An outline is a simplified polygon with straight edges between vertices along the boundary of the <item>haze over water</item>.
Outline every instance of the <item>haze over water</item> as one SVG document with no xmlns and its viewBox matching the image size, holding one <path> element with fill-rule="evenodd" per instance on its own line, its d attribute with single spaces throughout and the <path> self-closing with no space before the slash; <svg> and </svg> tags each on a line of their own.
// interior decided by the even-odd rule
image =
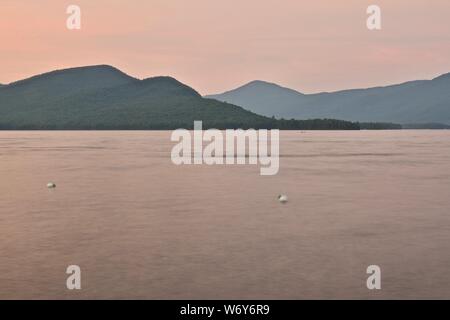
<svg viewBox="0 0 450 320">
<path fill-rule="evenodd" d="M 404 298 L 450 298 L 450 131 L 301 131 L 281 132 L 280 147 L 280 170 L 277 176 L 260 176 L 258 166 L 174 166 L 170 158 L 170 132 L 139 131 L 131 132 L 0 132 L 0 298 L 65 299 L 77 298 L 200 299 Z M 369 291 L 366 287 L 366 267 L 375 264 L 382 268 L 382 291 Z M 74 263 L 82 269 L 82 291 L 66 290 L 66 268 Z M 283 206 L 276 199 L 280 193 L 289 195 L 289 202 Z M 52 180 L 58 187 L 52 191 L 45 187 Z"/>
</svg>

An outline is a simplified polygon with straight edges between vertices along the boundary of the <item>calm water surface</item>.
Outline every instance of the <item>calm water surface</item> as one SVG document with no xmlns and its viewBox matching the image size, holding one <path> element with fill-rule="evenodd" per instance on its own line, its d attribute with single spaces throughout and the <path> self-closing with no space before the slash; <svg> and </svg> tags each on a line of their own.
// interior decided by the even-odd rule
<svg viewBox="0 0 450 320">
<path fill-rule="evenodd" d="M 281 137 L 280 173 L 274 177 L 260 176 L 258 166 L 174 166 L 170 159 L 170 132 L 0 132 L 0 298 L 62 299 L 81 298 L 196 299 L 407 298 L 450 298 L 450 131 L 386 131 L 334 132 L 319 131 L 315 132 L 282 132 Z M 82 268 L 82 291 L 75 292 L 66 290 L 66 267 L 74 263 Z M 366 289 L 366 267 L 373 264 L 382 267 L 382 290 L 375 292 Z M 280 192 L 289 195 L 289 203 L 282 205 L 276 201 Z M 48 190 L 45 185 L 50 181 L 57 183 L 57 189 Z"/>
</svg>

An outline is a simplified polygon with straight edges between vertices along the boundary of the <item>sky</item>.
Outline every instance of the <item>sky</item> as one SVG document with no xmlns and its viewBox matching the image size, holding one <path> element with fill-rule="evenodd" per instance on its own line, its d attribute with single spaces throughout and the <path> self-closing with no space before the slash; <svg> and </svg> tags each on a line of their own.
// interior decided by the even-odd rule
<svg viewBox="0 0 450 320">
<path fill-rule="evenodd" d="M 8 83 L 37 74 L 70 67 L 101 64 L 112 65 L 133 76 L 143 78 L 167 74 L 191 86 L 203 94 L 217 93 L 232 89 L 253 80 L 269 81 L 307 93 L 385 85 L 418 79 L 429 79 L 450 71 L 450 0 L 444 0 L 239 0 L 108 0 L 0 0 L 0 83 Z M 66 10 L 69 5 L 78 5 L 81 9 L 81 30 L 69 30 L 66 26 L 67 15 Z M 374 3 L 381 8 L 381 30 L 368 30 L 366 8 Z"/>
</svg>

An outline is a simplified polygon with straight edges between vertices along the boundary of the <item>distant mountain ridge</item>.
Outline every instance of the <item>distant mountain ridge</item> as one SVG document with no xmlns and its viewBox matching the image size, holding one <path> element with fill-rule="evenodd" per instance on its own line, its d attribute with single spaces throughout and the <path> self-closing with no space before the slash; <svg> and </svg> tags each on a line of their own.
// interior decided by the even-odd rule
<svg viewBox="0 0 450 320">
<path fill-rule="evenodd" d="M 197 91 L 171 77 L 156 77 L 140 80 L 132 77 L 113 67 L 106 65 L 100 65 L 67 69 L 54 71 L 12 83 L 0 88 L 0 129 L 61 130 L 100 130 L 109 129 L 118 130 L 163 129 L 192 128 L 195 120 L 203 120 L 203 128 L 257 128 L 304 129 L 359 129 L 359 125 L 345 121 L 327 120 L 295 121 L 281 121 L 258 115 L 237 106 L 202 97 Z"/>
<path fill-rule="evenodd" d="M 205 97 L 238 105 L 248 110 L 262 115 L 288 119 L 331 118 L 353 121 L 370 122 L 419 123 L 441 123 L 450 124 L 450 72 L 430 80 L 421 80 L 406 82 L 401 84 L 363 89 L 355 89 L 332 92 L 328 92 L 313 94 L 306 94 L 268 82 L 260 81 L 254 81 L 236 89 L 220 94 Z"/>
</svg>

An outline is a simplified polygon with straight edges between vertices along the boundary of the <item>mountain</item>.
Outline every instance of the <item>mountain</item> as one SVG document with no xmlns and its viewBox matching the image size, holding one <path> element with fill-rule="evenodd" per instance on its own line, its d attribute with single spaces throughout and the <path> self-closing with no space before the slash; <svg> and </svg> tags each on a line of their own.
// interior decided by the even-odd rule
<svg viewBox="0 0 450 320">
<path fill-rule="evenodd" d="M 236 104 L 250 110 L 254 109 L 256 113 L 268 116 L 291 118 L 286 116 L 284 109 L 295 109 L 298 104 L 298 101 L 304 100 L 305 95 L 294 90 L 282 87 L 272 83 L 261 81 L 253 81 L 237 89 L 218 95 L 206 96 L 209 98 Z"/>
<path fill-rule="evenodd" d="M 222 94 L 206 96 L 210 98 L 227 102 L 241 106 L 248 110 L 262 115 L 283 118 L 307 119 L 312 118 L 333 118 L 351 121 L 374 122 L 417 123 L 438 123 L 450 124 L 450 72 L 432 80 L 423 80 L 407 82 L 402 84 L 364 89 L 356 89 L 327 93 L 305 94 L 267 82 L 255 81 L 234 90 Z"/>
<path fill-rule="evenodd" d="M 332 120 L 298 121 L 280 121 L 255 114 L 237 106 L 210 99 L 206 99 L 193 89 L 170 77 L 157 77 L 141 80 L 132 77 L 111 66 L 102 65 L 54 71 L 9 84 L 0 89 L 0 129 L 131 129 L 163 129 L 192 128 L 194 120 L 202 120 L 205 128 L 263 128 L 314 129 L 318 128 L 337 129 L 359 129 L 359 125 L 349 122 Z"/>
</svg>

